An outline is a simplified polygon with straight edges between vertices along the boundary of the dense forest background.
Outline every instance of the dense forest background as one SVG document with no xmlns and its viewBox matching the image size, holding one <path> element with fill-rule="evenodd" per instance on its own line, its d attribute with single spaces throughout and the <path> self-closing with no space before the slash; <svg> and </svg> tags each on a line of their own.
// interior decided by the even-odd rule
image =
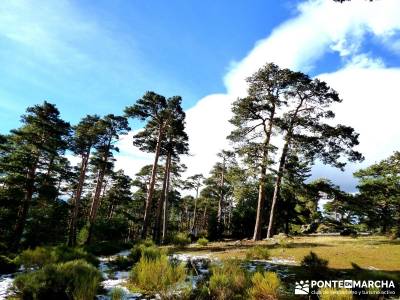
<svg viewBox="0 0 400 300">
<path fill-rule="evenodd" d="M 87 115 L 77 124 L 72 125 L 63 119 L 55 104 L 45 102 L 28 108 L 21 118 L 21 126 L 0 137 L 0 237 L 2 254 L 42 245 L 57 245 L 82 246 L 88 249 L 117 248 L 142 239 L 151 238 L 158 244 L 171 242 L 177 234 L 183 234 L 192 239 L 203 237 L 213 240 L 225 238 L 258 240 L 282 232 L 293 234 L 321 232 L 340 232 L 350 234 L 359 231 L 369 231 L 398 236 L 400 225 L 400 153 L 396 152 L 389 158 L 356 172 L 354 176 L 359 180 L 358 193 L 349 194 L 327 179 L 310 180 L 311 168 L 316 161 L 343 169 L 347 160 L 360 161 L 364 158 L 355 148 L 358 144 L 358 134 L 351 127 L 334 122 L 334 112 L 329 109 L 332 104 L 341 102 L 340 96 L 325 83 L 302 73 L 280 68 L 273 64 L 267 64 L 248 79 L 249 88 L 247 97 L 235 100 L 232 106 L 234 131 L 226 133 L 233 147 L 222 150 L 216 157 L 216 163 L 208 174 L 190 174 L 186 177 L 186 166 L 181 163 L 182 156 L 189 154 L 188 137 L 185 131 L 185 113 L 181 106 L 182 99 L 178 96 L 168 98 L 148 91 L 130 107 L 126 107 L 121 115 Z M 129 133 L 129 119 L 136 119 L 143 122 L 143 129 L 133 136 L 133 145 L 146 152 L 154 153 L 154 164 L 144 166 L 133 179 L 114 167 L 116 144 L 120 136 Z M 77 166 L 70 165 L 70 154 L 80 160 Z M 329 200 L 322 213 L 319 203 L 322 199 Z"/>
</svg>

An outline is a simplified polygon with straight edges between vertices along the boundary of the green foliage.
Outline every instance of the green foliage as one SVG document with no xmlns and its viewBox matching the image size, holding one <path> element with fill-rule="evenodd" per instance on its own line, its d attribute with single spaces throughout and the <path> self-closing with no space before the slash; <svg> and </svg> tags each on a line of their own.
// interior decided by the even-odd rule
<svg viewBox="0 0 400 300">
<path fill-rule="evenodd" d="M 202 246 L 207 246 L 209 241 L 208 240 L 207 238 L 203 237 L 201 239 L 200 237 L 197 241 L 198 244 Z"/>
<path fill-rule="evenodd" d="M 24 299 L 68 299 L 85 300 L 94 298 L 99 287 L 101 276 L 100 272 L 92 265 L 83 260 L 75 260 L 64 263 L 56 264 L 49 264 L 36 271 L 19 275 L 15 279 L 13 285 L 13 289 L 16 295 Z"/>
<path fill-rule="evenodd" d="M 182 264 L 174 265 L 169 261 L 167 255 L 163 255 L 155 259 L 149 259 L 143 256 L 131 272 L 130 281 L 133 285 L 143 290 L 148 291 L 158 292 L 165 295 L 170 291 L 172 291 L 179 285 L 184 283 L 186 276 L 186 272 L 185 268 Z"/>
<path fill-rule="evenodd" d="M 132 266 L 134 262 L 132 258 L 118 255 L 115 259 L 109 262 L 115 269 L 120 270 L 126 270 L 132 267 Z"/>
<path fill-rule="evenodd" d="M 47 264 L 54 263 L 53 258 L 51 254 L 51 249 L 49 248 L 41 247 L 37 247 L 34 249 L 28 249 L 23 251 L 17 258 L 18 263 L 22 265 L 26 268 L 40 268 Z"/>
<path fill-rule="evenodd" d="M 248 285 L 248 279 L 245 272 L 237 261 L 231 260 L 233 261 L 226 261 L 221 265 L 212 267 L 212 274 L 209 281 L 209 288 L 211 296 L 215 299 L 221 300 L 236 299 L 246 299 L 246 289 Z"/>
<path fill-rule="evenodd" d="M 95 266 L 97 266 L 99 262 L 96 257 L 80 248 L 73 248 L 62 245 L 61 246 L 51 247 L 37 247 L 34 249 L 28 249 L 23 251 L 16 259 L 18 263 L 26 268 L 40 268 L 48 264 L 66 262 L 74 260 L 82 259 Z"/>
<path fill-rule="evenodd" d="M 246 259 L 268 259 L 270 255 L 269 256 L 269 251 L 267 247 L 258 245 L 248 249 L 246 252 Z"/>
<path fill-rule="evenodd" d="M 307 268 L 312 273 L 319 273 L 323 272 L 327 270 L 328 264 L 328 260 L 323 259 L 319 257 L 318 256 L 317 254 L 311 251 L 310 252 L 310 253 L 304 257 L 302 261 L 301 262 L 301 266 Z"/>
<path fill-rule="evenodd" d="M 180 247 L 184 247 L 190 244 L 192 242 L 186 233 L 179 232 L 181 233 L 177 233 L 173 238 L 173 241 L 172 241 L 174 245 Z"/>
<path fill-rule="evenodd" d="M 149 260 L 154 260 L 160 258 L 160 257 L 163 253 L 163 251 L 155 245 L 153 241 L 149 240 L 146 240 L 136 245 L 135 244 L 131 251 L 131 253 L 129 257 L 133 262 L 137 262 L 143 257 Z"/>
<path fill-rule="evenodd" d="M 320 289 L 320 299 L 323 300 L 352 300 L 353 298 L 352 290 L 343 288 L 341 289 L 327 288 L 324 288 Z"/>
<path fill-rule="evenodd" d="M 280 280 L 276 273 L 272 272 L 266 272 L 262 273 L 256 272 L 253 276 L 251 280 L 252 286 L 249 292 L 250 299 L 259 300 L 273 300 L 278 299 L 279 293 L 279 288 L 281 284 Z"/>
<path fill-rule="evenodd" d="M 14 260 L 4 255 L 0 255 L 0 274 L 11 273 L 15 272 L 17 269 L 17 265 Z"/>
</svg>

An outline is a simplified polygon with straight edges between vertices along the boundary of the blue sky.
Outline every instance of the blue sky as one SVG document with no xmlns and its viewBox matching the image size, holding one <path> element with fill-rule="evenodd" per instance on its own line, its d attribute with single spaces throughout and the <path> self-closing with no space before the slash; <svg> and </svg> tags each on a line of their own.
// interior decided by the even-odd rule
<svg viewBox="0 0 400 300">
<path fill-rule="evenodd" d="M 26 107 L 47 100 L 57 104 L 64 118 L 73 123 L 77 122 L 83 115 L 93 113 L 103 114 L 111 112 L 120 114 L 124 106 L 132 103 L 148 89 L 170 96 L 177 94 L 183 96 L 185 108 L 189 108 L 205 95 L 225 91 L 222 78 L 233 62 L 241 59 L 254 45 L 256 41 L 269 34 L 272 29 L 293 13 L 293 1 L 233 1 L 125 1 L 23 1 L 17 0 L 0 2 L 0 51 L 0 105 L 1 129 L 3 133 L 19 125 L 18 120 Z"/>
<path fill-rule="evenodd" d="M 348 191 L 354 191 L 356 183 L 352 176 L 354 170 L 385 158 L 400 147 L 400 134 L 397 115 L 400 110 L 397 87 L 400 81 L 400 0 L 373 1 L 355 0 L 341 4 L 330 0 L 299 0 L 205 1 L 73 0 L 14 0 L 0 2 L 0 132 L 5 133 L 19 125 L 19 117 L 27 107 L 48 100 L 58 106 L 64 119 L 74 124 L 86 114 L 122 113 L 124 107 L 133 103 L 147 90 L 153 90 L 166 96 L 182 95 L 187 116 L 187 131 L 189 135 L 191 156 L 183 160 L 189 168 L 187 174 L 207 173 L 216 160 L 216 153 L 230 146 L 225 138 L 232 128 L 229 123 L 231 102 L 247 93 L 245 79 L 266 62 L 273 62 L 281 66 L 303 71 L 320 78 L 337 90 L 344 101 L 335 109 L 337 122 L 352 126 L 360 133 L 360 150 L 366 158 L 364 164 L 350 164 L 344 173 L 317 163 L 313 170 L 314 177 L 327 177 Z M 116 168 L 123 168 L 132 177 L 143 165 L 151 162 L 152 156 L 132 147 L 131 133 L 119 142 L 121 153 L 117 155 Z M 138 129 L 140 124 L 135 123 L 133 128 Z"/>
</svg>

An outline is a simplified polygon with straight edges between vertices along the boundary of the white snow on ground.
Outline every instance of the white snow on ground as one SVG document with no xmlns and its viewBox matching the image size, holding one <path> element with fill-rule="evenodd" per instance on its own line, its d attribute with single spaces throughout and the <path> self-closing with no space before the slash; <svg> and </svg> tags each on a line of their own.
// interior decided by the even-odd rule
<svg viewBox="0 0 400 300">
<path fill-rule="evenodd" d="M 12 276 L 14 276 L 11 274 L 7 274 L 5 275 L 1 275 L 0 278 L 0 300 L 4 300 L 9 294 L 8 290 L 11 286 L 14 280 Z"/>
</svg>

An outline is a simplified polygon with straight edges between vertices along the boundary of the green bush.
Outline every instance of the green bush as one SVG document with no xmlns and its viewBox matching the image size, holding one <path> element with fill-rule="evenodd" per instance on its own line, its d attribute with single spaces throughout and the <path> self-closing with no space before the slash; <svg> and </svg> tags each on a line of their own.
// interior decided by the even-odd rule
<svg viewBox="0 0 400 300">
<path fill-rule="evenodd" d="M 318 256 L 318 255 L 311 251 L 308 255 L 305 256 L 301 262 L 301 266 L 306 268 L 312 272 L 310 273 L 320 273 L 326 271 L 327 269 L 328 264 L 328 260 L 323 259 L 319 257 Z"/>
<path fill-rule="evenodd" d="M 174 245 L 180 247 L 184 247 L 190 244 L 192 242 L 186 233 L 178 233 L 173 237 L 173 241 L 172 241 Z"/>
<path fill-rule="evenodd" d="M 144 257 L 148 259 L 156 259 L 160 257 L 163 254 L 161 249 L 156 246 L 153 242 L 149 240 L 146 240 L 142 242 L 133 246 L 131 250 L 131 254 L 129 255 L 129 259 L 131 259 L 133 263 L 135 263 L 139 261 L 142 257 Z"/>
<path fill-rule="evenodd" d="M 72 299 L 77 300 L 81 300 L 94 299 L 94 298 L 99 287 L 100 282 L 102 278 L 101 274 L 98 269 L 93 266 L 87 262 L 83 260 L 75 260 L 64 263 L 60 265 L 60 271 L 67 279 L 67 288 L 66 290 L 68 294 L 72 295 Z"/>
<path fill-rule="evenodd" d="M 117 253 L 122 250 L 128 249 L 133 246 L 132 245 L 131 243 L 121 243 L 114 241 L 100 241 L 102 242 L 98 242 L 85 246 L 85 250 L 90 253 L 97 256 L 102 255 L 112 255 Z"/>
<path fill-rule="evenodd" d="M 50 248 L 41 247 L 37 247 L 34 249 L 29 249 L 25 250 L 22 252 L 20 254 L 17 258 L 17 262 L 21 265 L 22 265 L 26 268 L 40 268 L 47 264 L 53 263 L 54 261 Z"/>
<path fill-rule="evenodd" d="M 0 274 L 8 273 L 12 273 L 16 271 L 17 269 L 17 265 L 14 260 L 4 255 L 0 255 Z"/>
<path fill-rule="evenodd" d="M 163 255 L 155 259 L 149 259 L 143 256 L 132 271 L 130 278 L 130 283 L 136 287 L 149 292 L 157 292 L 165 296 L 167 293 L 176 289 L 176 287 L 184 283 L 186 276 L 186 272 L 185 268 L 182 264 L 176 265 L 171 263 L 166 255 Z"/>
<path fill-rule="evenodd" d="M 212 267 L 212 274 L 209 281 L 209 287 L 210 293 L 213 299 L 223 300 L 234 299 L 246 299 L 246 289 L 248 285 L 248 279 L 245 271 L 241 268 L 239 262 L 232 260 L 234 261 L 226 261 L 221 265 Z"/>
<path fill-rule="evenodd" d="M 249 292 L 250 299 L 259 300 L 272 300 L 279 299 L 279 293 L 280 281 L 276 273 L 272 272 L 268 272 L 262 273 L 256 272 L 253 276 L 251 280 L 252 282 L 252 286 Z"/>
<path fill-rule="evenodd" d="M 339 289 L 329 288 L 324 288 L 320 289 L 320 297 L 318 297 L 322 300 L 352 300 L 353 298 L 352 290 L 350 289 L 343 288 Z"/>
<path fill-rule="evenodd" d="M 47 264 L 64 262 L 81 259 L 85 260 L 95 266 L 97 266 L 99 262 L 96 257 L 79 248 L 73 248 L 65 246 L 59 246 L 55 247 L 37 247 L 34 249 L 28 249 L 23 251 L 17 258 L 17 262 L 27 268 L 40 268 Z"/>
<path fill-rule="evenodd" d="M 49 264 L 36 271 L 19 275 L 15 279 L 13 283 L 13 289 L 17 297 L 24 299 L 58 299 L 62 300 L 64 299 L 85 300 L 94 298 L 99 287 L 101 276 L 100 272 L 92 265 L 83 260 L 75 260 L 64 263 L 56 264 Z"/>
<path fill-rule="evenodd" d="M 202 237 L 203 238 L 199 238 L 197 241 L 198 244 L 202 246 L 207 246 L 209 241 L 206 238 Z"/>
<path fill-rule="evenodd" d="M 269 257 L 269 252 L 268 248 L 261 246 L 255 246 L 251 248 L 249 248 L 246 252 L 246 259 L 268 259 Z"/>
</svg>

